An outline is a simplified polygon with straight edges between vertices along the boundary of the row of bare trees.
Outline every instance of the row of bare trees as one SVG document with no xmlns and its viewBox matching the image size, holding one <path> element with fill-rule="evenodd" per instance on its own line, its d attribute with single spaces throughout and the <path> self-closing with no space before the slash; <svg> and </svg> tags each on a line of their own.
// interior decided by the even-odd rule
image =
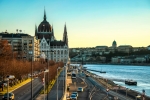
<svg viewBox="0 0 150 100">
<path fill-rule="evenodd" d="M 58 67 L 62 67 L 64 66 L 63 62 L 59 62 L 55 63 L 54 61 L 45 62 L 44 60 L 44 64 L 42 59 L 42 63 L 37 61 L 32 61 L 34 62 L 22 60 L 21 59 L 17 59 L 13 56 L 18 54 L 14 52 L 12 52 L 11 44 L 10 46 L 7 40 L 0 40 L 0 77 L 1 77 L 3 81 L 5 77 L 6 79 L 6 76 L 10 75 L 14 75 L 16 79 L 21 79 L 25 76 L 26 76 L 31 73 L 31 62 L 33 65 L 33 72 L 37 71 L 38 72 L 43 71 L 46 67 L 46 69 L 49 68 L 49 75 L 50 80 L 54 79 L 57 73 L 57 69 Z M 44 75 L 41 75 L 41 79 L 43 76 Z M 49 67 L 48 66 L 47 62 L 48 64 L 49 62 Z"/>
</svg>

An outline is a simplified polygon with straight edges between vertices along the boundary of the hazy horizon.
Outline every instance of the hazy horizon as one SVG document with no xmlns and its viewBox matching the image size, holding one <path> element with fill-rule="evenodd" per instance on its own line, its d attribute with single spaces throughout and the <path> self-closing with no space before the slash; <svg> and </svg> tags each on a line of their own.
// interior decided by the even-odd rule
<svg viewBox="0 0 150 100">
<path fill-rule="evenodd" d="M 37 26 L 43 21 L 44 11 L 44 6 L 46 11 L 47 20 L 52 26 L 53 24 L 55 38 L 58 40 L 62 40 L 63 36 L 64 26 L 66 22 L 69 44 L 69 48 L 88 47 L 94 47 L 103 45 L 107 46 L 111 46 L 114 39 L 117 43 L 117 46 L 122 45 L 130 45 L 134 47 L 147 47 L 150 43 L 149 37 L 150 37 L 150 0 L 0 0 L 0 7 L 1 11 L 0 20 L 0 32 L 4 32 L 6 30 L 11 33 L 15 33 L 17 29 L 22 30 L 24 32 L 34 36 L 35 30 L 35 23 Z"/>
</svg>

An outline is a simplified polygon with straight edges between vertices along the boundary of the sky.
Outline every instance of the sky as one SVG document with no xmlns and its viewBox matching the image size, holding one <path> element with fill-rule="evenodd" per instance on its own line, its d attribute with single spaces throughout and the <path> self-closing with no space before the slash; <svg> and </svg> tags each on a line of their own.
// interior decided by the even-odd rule
<svg viewBox="0 0 150 100">
<path fill-rule="evenodd" d="M 15 33 L 17 29 L 22 30 L 24 32 L 34 36 L 35 32 L 35 23 L 37 26 L 43 21 L 44 11 L 44 6 L 46 11 L 47 20 L 52 26 L 53 24 L 55 38 L 58 40 L 62 40 L 63 36 L 64 26 L 66 22 L 69 44 L 69 48 L 85 47 L 108 46 L 112 46 L 112 42 L 115 40 L 117 42 L 117 46 L 122 45 L 130 45 L 134 47 L 147 47 L 150 43 L 150 0 L 0 0 L 0 32 L 6 31 L 10 33 Z"/>
</svg>

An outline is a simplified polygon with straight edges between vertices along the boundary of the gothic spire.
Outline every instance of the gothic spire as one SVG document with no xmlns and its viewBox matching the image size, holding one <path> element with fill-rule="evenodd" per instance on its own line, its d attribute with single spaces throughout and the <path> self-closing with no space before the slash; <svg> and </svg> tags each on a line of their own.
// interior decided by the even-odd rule
<svg viewBox="0 0 150 100">
<path fill-rule="evenodd" d="M 67 46 L 68 44 L 68 38 L 67 33 L 66 22 L 64 28 L 63 40 L 66 44 Z"/>
<path fill-rule="evenodd" d="M 45 6 L 44 9 L 44 21 L 46 21 L 46 15 Z"/>
</svg>

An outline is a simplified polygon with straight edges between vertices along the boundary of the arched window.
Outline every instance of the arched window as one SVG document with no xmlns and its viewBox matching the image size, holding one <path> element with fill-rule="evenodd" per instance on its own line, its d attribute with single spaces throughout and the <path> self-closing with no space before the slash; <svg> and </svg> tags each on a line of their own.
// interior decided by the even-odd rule
<svg viewBox="0 0 150 100">
<path fill-rule="evenodd" d="M 67 50 L 65 50 L 65 54 L 67 54 Z"/>
<path fill-rule="evenodd" d="M 60 54 L 60 51 L 58 49 L 57 54 Z"/>
<path fill-rule="evenodd" d="M 56 54 L 56 50 L 54 50 L 54 54 Z"/>
<path fill-rule="evenodd" d="M 61 50 L 61 54 L 63 54 L 63 50 Z"/>
</svg>

